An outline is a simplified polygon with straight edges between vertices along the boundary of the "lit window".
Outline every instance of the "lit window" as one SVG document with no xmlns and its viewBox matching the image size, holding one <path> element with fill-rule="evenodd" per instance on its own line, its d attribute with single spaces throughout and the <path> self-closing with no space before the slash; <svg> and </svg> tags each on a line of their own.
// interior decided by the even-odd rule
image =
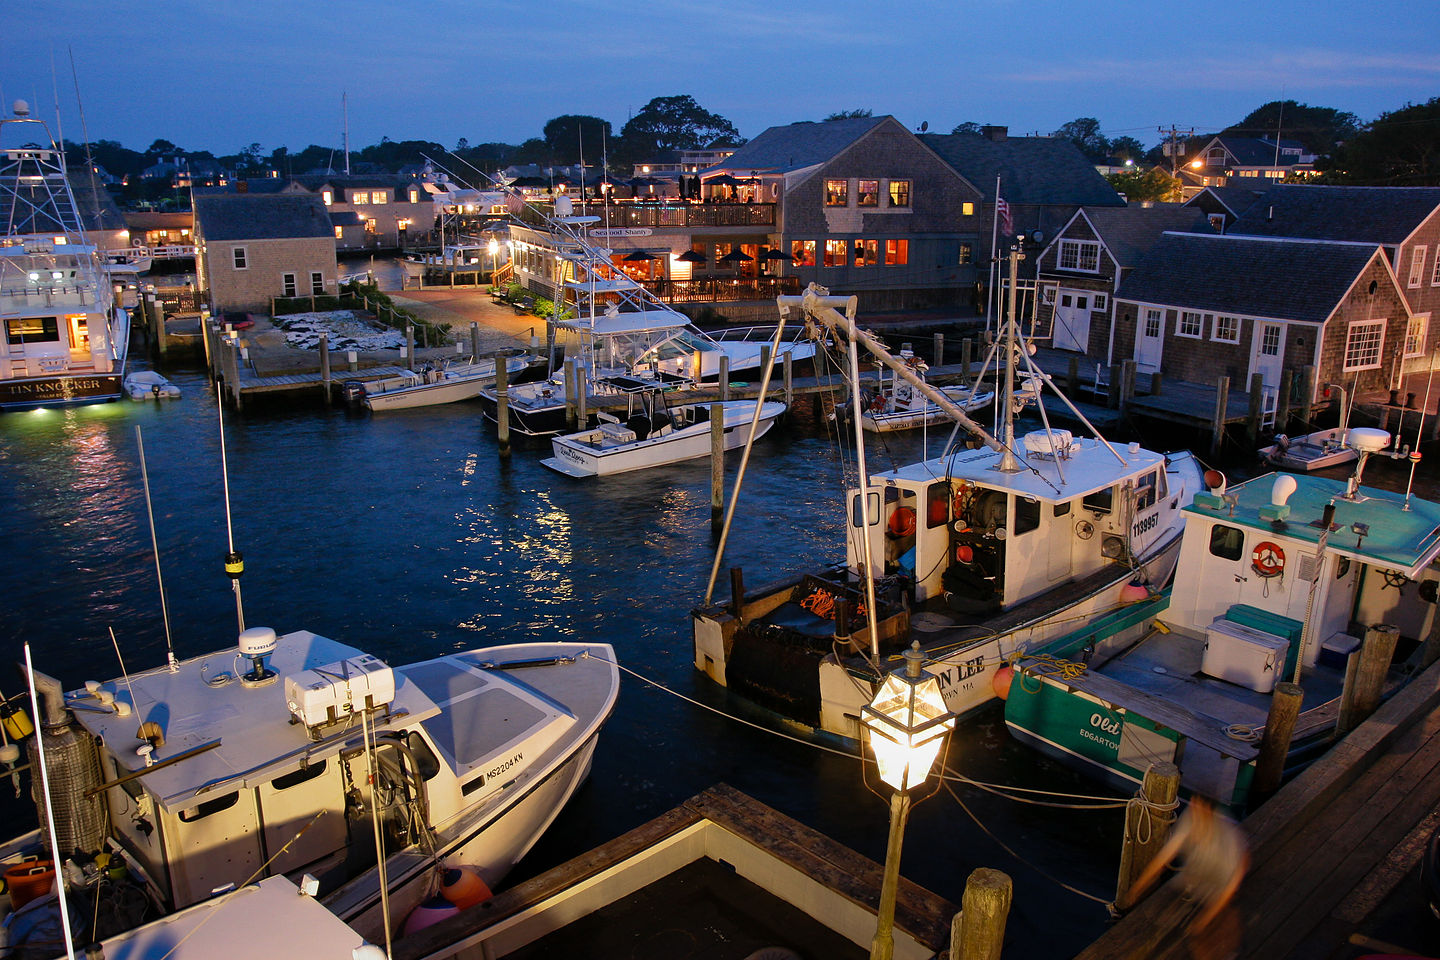
<svg viewBox="0 0 1440 960">
<path fill-rule="evenodd" d="M 962 202 L 962 215 L 967 216 L 973 216 L 975 212 L 975 204 L 972 202 Z"/>
<path fill-rule="evenodd" d="M 1417 288 L 1421 286 L 1427 249 L 1423 244 L 1413 247 L 1411 263 L 1407 283 L 1407 288 Z"/>
<path fill-rule="evenodd" d="M 374 191 L 371 196 L 371 202 L 375 204 L 383 204 L 388 203 L 388 192 L 383 190 Z"/>
<path fill-rule="evenodd" d="M 418 202 L 419 196 L 419 191 L 415 188 L 411 188 L 409 191 L 409 202 L 414 203 Z"/>
<path fill-rule="evenodd" d="M 1239 329 L 1240 325 L 1239 318 L 1231 316 L 1218 315 L 1214 317 L 1212 332 L 1212 339 L 1219 342 L 1238 343 L 1239 339 Z"/>
<path fill-rule="evenodd" d="M 1060 244 L 1058 265 L 1060 269 L 1081 271 L 1094 273 L 1098 271 L 1099 243 L 1095 241 L 1061 240 Z"/>
<path fill-rule="evenodd" d="M 962 241 L 959 245 L 958 259 L 957 263 L 962 266 L 971 264 L 973 260 L 973 243 Z"/>
<path fill-rule="evenodd" d="M 409 227 L 411 226 L 412 220 L 408 218 L 397 218 L 396 224 L 399 231 L 408 231 Z"/>
<path fill-rule="evenodd" d="M 335 239 L 343 239 L 343 231 L 342 227 L 338 225 L 334 227 Z"/>
<path fill-rule="evenodd" d="M 846 206 L 848 202 L 848 180 L 825 180 L 825 206 Z"/>
<path fill-rule="evenodd" d="M 908 239 L 890 239 L 885 241 L 885 266 L 908 265 Z"/>
<path fill-rule="evenodd" d="M 854 247 L 854 259 L 853 263 L 854 267 L 873 266 L 878 263 L 878 241 L 873 239 L 855 240 Z"/>
<path fill-rule="evenodd" d="M 848 243 L 844 240 L 825 240 L 824 267 L 843 267 L 847 265 L 848 253 Z"/>
<path fill-rule="evenodd" d="M 1426 329 L 1429 317 L 1428 313 L 1409 318 L 1405 348 L 1405 357 L 1411 357 L 1422 355 L 1425 351 Z"/>
<path fill-rule="evenodd" d="M 233 257 L 233 266 L 235 270 L 242 270 L 247 269 L 248 264 L 246 247 L 233 247 L 232 253 Z"/>
<path fill-rule="evenodd" d="M 872 179 L 868 180 L 862 179 L 857 182 L 857 205 L 868 207 L 878 206 L 879 200 L 879 181 Z"/>
<path fill-rule="evenodd" d="M 1437 252 L 1437 256 L 1435 257 L 1431 280 L 1431 286 L 1440 286 L 1440 252 Z"/>
<path fill-rule="evenodd" d="M 1376 320 L 1351 322 L 1348 330 L 1343 369 L 1347 372 L 1380 368 L 1387 319 Z"/>
<path fill-rule="evenodd" d="M 323 272 L 315 271 L 311 273 L 311 286 L 312 294 L 317 295 L 323 295 L 325 291 Z"/>
<path fill-rule="evenodd" d="M 793 266 L 815 267 L 816 263 L 816 240 L 794 240 L 792 244 L 791 254 Z"/>
<path fill-rule="evenodd" d="M 1202 314 L 1197 312 L 1181 311 L 1176 331 L 1178 336 L 1196 338 L 1203 336 L 1203 323 Z"/>
<path fill-rule="evenodd" d="M 911 206 L 911 180 L 890 180 L 889 185 L 889 194 L 890 206 L 904 208 Z"/>
<path fill-rule="evenodd" d="M 352 204 L 359 205 L 369 204 L 370 200 L 370 195 L 368 191 L 364 191 L 362 192 L 353 192 L 351 200 Z"/>
<path fill-rule="evenodd" d="M 374 219 L 365 219 L 365 229 L 368 234 L 375 234 L 377 231 L 377 221 Z"/>
<path fill-rule="evenodd" d="M 333 201 L 333 191 L 329 190 L 324 190 L 322 193 L 322 200 L 325 205 L 332 205 Z"/>
<path fill-rule="evenodd" d="M 286 298 L 294 298 L 297 294 L 297 282 L 295 273 L 286 273 L 282 275 L 282 296 Z"/>
</svg>

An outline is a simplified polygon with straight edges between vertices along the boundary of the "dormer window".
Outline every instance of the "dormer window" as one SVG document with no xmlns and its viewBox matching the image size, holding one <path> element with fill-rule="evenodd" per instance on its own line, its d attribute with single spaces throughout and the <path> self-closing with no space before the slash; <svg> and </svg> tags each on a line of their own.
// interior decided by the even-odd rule
<svg viewBox="0 0 1440 960">
<path fill-rule="evenodd" d="M 1097 273 L 1100 245 L 1097 241 L 1060 240 L 1058 265 L 1060 269 Z"/>
<path fill-rule="evenodd" d="M 322 193 L 322 200 L 324 204 L 328 206 L 333 204 L 333 191 L 329 190 L 324 190 Z"/>
<path fill-rule="evenodd" d="M 357 191 L 352 194 L 351 203 L 357 205 L 368 205 L 370 202 L 370 195 L 368 191 Z"/>
</svg>

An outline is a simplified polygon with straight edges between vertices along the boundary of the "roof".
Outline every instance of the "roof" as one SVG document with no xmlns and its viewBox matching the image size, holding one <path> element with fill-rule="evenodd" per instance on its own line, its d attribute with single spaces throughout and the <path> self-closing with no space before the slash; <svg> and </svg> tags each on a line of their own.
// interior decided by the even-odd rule
<svg viewBox="0 0 1440 960">
<path fill-rule="evenodd" d="M 807 121 L 769 128 L 737 149 L 731 156 L 701 173 L 727 171 L 760 171 L 789 172 L 825 163 L 856 142 L 880 124 L 894 118 L 882 116 L 816 122 Z"/>
<path fill-rule="evenodd" d="M 205 187 L 195 187 L 192 191 L 195 196 L 207 195 L 268 194 L 282 193 L 291 184 L 291 180 L 280 178 L 259 178 L 229 181 L 224 185 Z"/>
<path fill-rule="evenodd" d="M 1378 245 L 1177 233 L 1166 233 L 1121 284 L 1115 298 L 1128 301 L 1258 317 L 1325 323 L 1368 262 L 1379 253 Z"/>
<path fill-rule="evenodd" d="M 125 222 L 132 232 L 137 231 L 172 229 L 182 229 L 192 227 L 194 218 L 191 210 L 167 212 L 145 211 L 125 211 L 124 216 Z"/>
<path fill-rule="evenodd" d="M 1228 136 L 1218 136 L 1206 142 L 1205 150 L 1213 143 L 1220 143 L 1234 159 L 1238 166 L 1277 166 L 1277 141 L 1264 138 L 1251 138 Z M 1303 145 L 1298 141 L 1281 138 L 1278 145 L 1279 149 L 1300 150 L 1304 156 Z M 1299 162 L 1294 156 L 1288 158 L 1281 154 L 1278 166 L 1292 166 Z"/>
<path fill-rule="evenodd" d="M 982 134 L 923 134 L 920 138 L 981 192 L 987 201 L 994 201 L 997 175 L 1000 181 L 1000 194 L 1011 204 L 1056 204 L 1092 206 L 1122 206 L 1125 202 L 1072 142 L 1059 138 L 1025 137 L 993 139 Z"/>
<path fill-rule="evenodd" d="M 317 196 L 297 194 L 261 195 L 249 194 L 195 195 L 194 202 L 196 226 L 207 241 L 259 240 L 334 237 L 334 229 L 325 206 Z"/>
<path fill-rule="evenodd" d="M 1243 213 L 1264 194 L 1265 190 L 1246 186 L 1231 185 L 1229 186 L 1207 186 L 1194 196 L 1185 202 L 1185 206 L 1198 206 L 1197 202 L 1204 194 L 1209 194 L 1233 217 L 1238 217 Z"/>
<path fill-rule="evenodd" d="M 1388 244 L 1399 244 L 1440 206 L 1440 187 L 1397 187 L 1277 185 L 1268 190 L 1231 225 L 1230 232 L 1258 236 L 1282 236 Z"/>
<path fill-rule="evenodd" d="M 1133 204 L 1123 207 L 1086 208 L 1083 212 L 1095 229 L 1099 237 L 1121 267 L 1132 268 L 1155 246 L 1166 231 L 1205 233 L 1214 233 L 1203 211 L 1172 203 L 1158 203 L 1151 206 Z"/>
</svg>

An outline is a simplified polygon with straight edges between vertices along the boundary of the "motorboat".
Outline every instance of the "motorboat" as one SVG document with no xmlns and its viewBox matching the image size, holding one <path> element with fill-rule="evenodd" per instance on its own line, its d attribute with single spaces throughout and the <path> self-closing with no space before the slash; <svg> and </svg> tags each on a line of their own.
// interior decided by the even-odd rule
<svg viewBox="0 0 1440 960">
<path fill-rule="evenodd" d="M 126 375 L 123 380 L 123 387 L 126 394 L 131 400 L 170 399 L 178 399 L 181 395 L 181 389 L 156 371 L 146 370 L 136 370 Z"/>
<path fill-rule="evenodd" d="M 551 438 L 553 455 L 540 463 L 572 477 L 611 475 L 711 456 L 714 407 L 719 406 L 723 424 L 723 448 L 728 451 L 746 444 L 753 420 L 756 438 L 763 435 L 786 410 L 786 404 L 777 401 L 733 400 L 716 404 L 694 403 L 666 406 L 663 394 L 638 381 L 630 394 L 640 400 L 623 419 L 602 412 L 599 424 L 592 429 Z"/>
<path fill-rule="evenodd" d="M 874 389 L 861 389 L 859 400 L 862 427 L 870 432 L 883 433 L 914 429 L 951 422 L 951 418 L 942 407 L 922 394 L 910 381 L 897 377 L 882 379 Z M 995 392 L 973 384 L 944 386 L 937 388 L 952 404 L 968 414 L 992 404 Z M 929 367 L 907 347 L 901 349 L 897 358 L 922 379 Z M 837 410 L 837 415 L 848 416 L 852 405 L 847 403 Z"/>
<path fill-rule="evenodd" d="M 1390 694 L 1416 672 L 1405 660 L 1431 634 L 1440 569 L 1440 503 L 1360 485 L 1367 458 L 1388 454 L 1389 434 L 1370 427 L 1348 431 L 1357 466 L 1348 480 L 1275 472 L 1231 486 L 1217 470 L 1206 473 L 1206 487 L 1187 508 L 1174 588 L 1136 604 L 1129 616 L 1144 628 L 1139 639 L 1121 638 L 1084 624 L 1039 656 L 1018 656 L 1008 683 L 1005 722 L 1014 736 L 1065 762 L 1132 790 L 1153 762 L 1171 762 L 1180 769 L 1182 790 L 1242 811 L 1250 798 L 1273 701 L 1288 682 L 1304 689 L 1292 734 L 1273 748 L 1279 758 L 1311 756 L 1345 731 L 1358 703 Z M 1358 690 L 1362 675 L 1380 681 L 1367 695 Z"/>
<path fill-rule="evenodd" d="M 459 358 L 425 362 L 413 371 L 372 381 L 351 381 L 346 384 L 347 398 L 375 412 L 403 409 L 454 402 L 476 398 L 485 387 L 496 382 L 496 362 L 494 358 Z M 516 377 L 528 368 L 533 359 L 527 355 L 517 354 L 504 358 L 507 376 Z"/>
<path fill-rule="evenodd" d="M 993 679 L 1003 663 L 1065 637 L 1082 621 L 1124 637 L 1138 636 L 1139 628 L 1124 617 L 1134 597 L 1161 591 L 1169 581 L 1179 554 L 1185 507 L 1199 488 L 1201 471 L 1190 453 L 1162 454 L 1134 444 L 1114 445 L 1099 435 L 1081 436 L 1050 426 L 1045 405 L 1035 406 L 1045 428 L 1015 436 L 1015 415 L 1041 394 L 1018 389 L 1022 368 L 1031 385 L 1055 386 L 1032 362 L 1012 316 L 1001 334 L 1010 345 L 1000 380 L 1001 436 L 992 436 L 854 324 L 855 298 L 830 297 L 814 286 L 801 298 L 781 298 L 782 309 L 794 309 L 871 354 L 958 422 L 942 454 L 874 473 L 866 469 L 857 429 L 858 474 L 865 482 L 844 492 L 845 560 L 804 571 L 721 604 L 708 595 L 692 613 L 695 667 L 733 693 L 791 722 L 852 740 L 860 739 L 859 716 L 905 648 L 917 641 L 952 713 L 965 714 L 994 700 Z"/>
<path fill-rule="evenodd" d="M 60 850 L 67 888 L 106 900 L 82 913 L 113 918 L 140 904 L 166 915 L 209 899 L 216 889 L 280 875 L 311 884 L 321 903 L 371 942 L 383 942 L 386 916 L 393 932 L 447 884 L 447 870 L 463 870 L 491 891 L 544 832 L 588 774 L 601 728 L 615 705 L 620 682 L 614 651 L 604 643 L 533 642 L 459 651 L 394 668 L 354 647 L 302 630 L 280 636 L 266 627 L 249 627 L 235 647 L 67 690 L 37 671 L 33 676 L 42 701 L 40 726 L 55 823 L 55 843 L 37 829 L 0 848 L 0 867 L 24 871 L 27 858 L 52 862 Z M 40 753 L 33 735 L 26 742 L 37 771 Z M 103 939 L 110 931 L 86 930 L 81 942 Z"/>
<path fill-rule="evenodd" d="M 1339 425 L 1294 437 L 1277 433 L 1271 445 L 1259 449 L 1260 457 L 1274 468 L 1291 471 L 1312 471 L 1347 463 L 1357 459 L 1356 447 L 1349 442 L 1349 422 L 1353 397 L 1340 384 L 1326 383 L 1324 393 L 1339 392 Z"/>
<path fill-rule="evenodd" d="M 129 316 L 114 300 L 112 284 L 94 244 L 88 241 L 67 176 L 64 154 L 43 121 L 31 117 L 25 101 L 15 101 L 14 116 L 0 120 L 0 223 L 5 224 L 0 246 L 0 410 L 107 402 L 121 399 L 129 337 Z"/>
</svg>

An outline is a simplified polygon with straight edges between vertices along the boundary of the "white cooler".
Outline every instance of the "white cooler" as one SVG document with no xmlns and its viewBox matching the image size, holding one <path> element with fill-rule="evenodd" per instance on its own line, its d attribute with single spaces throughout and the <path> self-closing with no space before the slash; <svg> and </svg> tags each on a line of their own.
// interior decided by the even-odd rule
<svg viewBox="0 0 1440 960">
<path fill-rule="evenodd" d="M 1219 617 L 1207 629 L 1201 671 L 1210 676 L 1240 685 L 1261 693 L 1270 693 L 1285 663 L 1289 643 L 1286 639 Z"/>
</svg>

